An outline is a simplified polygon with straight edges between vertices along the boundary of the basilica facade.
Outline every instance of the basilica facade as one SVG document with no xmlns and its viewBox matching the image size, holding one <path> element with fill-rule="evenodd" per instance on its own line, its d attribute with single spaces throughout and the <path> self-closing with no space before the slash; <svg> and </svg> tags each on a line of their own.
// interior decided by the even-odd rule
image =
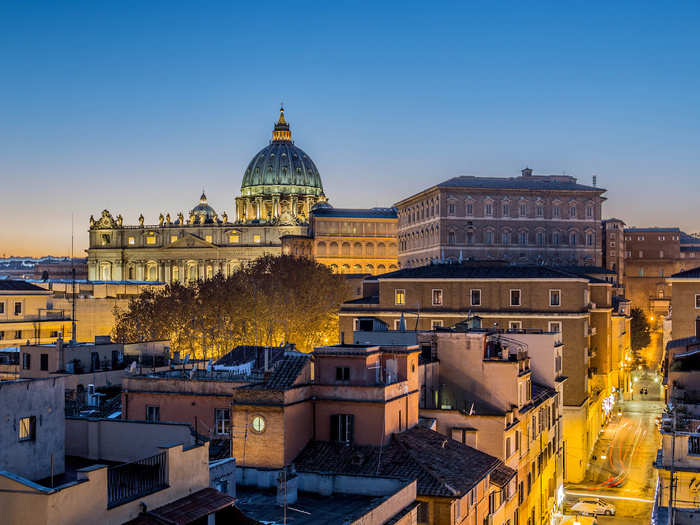
<svg viewBox="0 0 700 525">
<path fill-rule="evenodd" d="M 232 218 L 225 212 L 219 213 L 210 205 L 204 192 L 189 213 L 161 213 L 156 224 L 146 224 L 144 216 L 140 214 L 137 224 L 126 225 L 121 215 L 115 215 L 104 209 L 98 218 L 90 217 L 88 260 L 88 279 L 95 281 L 134 281 L 187 282 L 210 278 L 217 273 L 228 275 L 242 265 L 268 254 L 275 255 L 286 253 L 308 257 L 320 256 L 321 261 L 338 273 L 380 273 L 385 269 L 396 269 L 395 210 L 390 209 L 382 214 L 374 213 L 365 214 L 364 221 L 393 223 L 387 226 L 373 226 L 368 237 L 380 236 L 377 249 L 373 248 L 374 241 L 363 242 L 362 265 L 358 261 L 358 225 L 354 224 L 347 232 L 354 239 L 343 239 L 342 226 L 338 226 L 338 239 L 314 242 L 313 217 L 315 209 L 327 216 L 333 209 L 327 201 L 318 169 L 311 158 L 292 141 L 291 129 L 281 108 L 270 143 L 255 155 L 244 172 L 240 194 L 235 200 L 235 214 Z M 360 231 L 370 231 L 370 226 L 359 225 Z M 352 252 L 344 249 L 351 241 L 354 248 Z M 357 223 L 358 217 L 344 219 Z"/>
</svg>

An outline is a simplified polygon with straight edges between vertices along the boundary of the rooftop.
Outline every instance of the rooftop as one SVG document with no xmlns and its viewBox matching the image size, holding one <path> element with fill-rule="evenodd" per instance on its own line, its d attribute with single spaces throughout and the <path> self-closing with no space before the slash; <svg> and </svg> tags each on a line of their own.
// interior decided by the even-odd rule
<svg viewBox="0 0 700 525">
<path fill-rule="evenodd" d="M 402 269 L 377 276 L 377 280 L 388 279 L 570 279 L 584 279 L 589 281 L 593 278 L 566 271 L 556 267 L 537 265 L 492 265 L 472 264 L 467 262 L 460 264 L 456 263 L 434 264 L 419 267 Z"/>
<path fill-rule="evenodd" d="M 576 178 L 568 176 L 534 176 L 507 177 L 492 177 L 460 176 L 452 178 L 437 185 L 439 187 L 451 187 L 485 189 L 540 190 L 545 191 L 587 191 L 604 193 L 606 189 L 586 185 L 578 184 Z"/>
<path fill-rule="evenodd" d="M 364 218 L 387 219 L 397 219 L 397 212 L 394 207 L 383 208 L 358 209 L 344 208 L 320 207 L 314 209 L 312 213 L 314 217 L 327 217 L 350 218 Z"/>
<path fill-rule="evenodd" d="M 695 268 L 683 271 L 672 275 L 670 279 L 695 279 L 700 278 L 700 266 Z"/>
<path fill-rule="evenodd" d="M 624 231 L 626 233 L 646 233 L 644 232 L 653 233 L 680 233 L 680 229 L 677 227 L 651 227 L 647 228 L 639 227 L 631 227 L 629 228 L 625 228 Z"/>
<path fill-rule="evenodd" d="M 390 443 L 384 447 L 351 445 L 318 441 L 311 441 L 296 459 L 295 464 L 297 471 L 336 474 L 375 476 L 418 481 L 417 489 L 418 495 L 453 497 L 464 495 L 502 463 L 498 459 L 422 426 L 417 425 L 401 433 L 393 434 Z"/>
<path fill-rule="evenodd" d="M 4 291 L 13 292 L 18 292 L 51 293 L 44 288 L 35 285 L 23 280 L 2 279 L 0 282 L 0 292 Z"/>
<path fill-rule="evenodd" d="M 362 517 L 387 500 L 391 496 L 368 496 L 337 493 L 327 496 L 298 491 L 298 499 L 291 507 L 287 506 L 286 523 L 290 525 L 334 525 L 346 523 L 354 523 Z M 284 509 L 277 504 L 275 489 L 267 490 L 236 486 L 236 506 L 249 517 L 265 524 L 272 525 L 282 524 L 284 517 Z"/>
<path fill-rule="evenodd" d="M 189 524 L 227 507 L 231 507 L 234 502 L 234 498 L 215 489 L 209 487 L 198 491 L 168 504 L 141 514 L 136 518 L 125 523 L 124 525 L 161 525 L 165 523 L 173 525 L 184 525 Z"/>
</svg>

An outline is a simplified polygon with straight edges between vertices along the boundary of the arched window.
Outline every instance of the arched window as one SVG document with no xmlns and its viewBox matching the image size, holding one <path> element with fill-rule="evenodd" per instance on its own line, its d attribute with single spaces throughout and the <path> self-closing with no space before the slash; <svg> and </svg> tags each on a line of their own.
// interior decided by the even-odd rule
<svg viewBox="0 0 700 525">
<path fill-rule="evenodd" d="M 396 243 L 392 243 L 394 242 L 388 244 L 388 251 L 389 255 L 391 255 L 396 254 L 397 250 L 397 246 Z"/>
<path fill-rule="evenodd" d="M 377 255 L 381 257 L 387 256 L 386 255 L 386 249 L 385 244 L 380 242 L 377 246 Z"/>
<path fill-rule="evenodd" d="M 326 254 L 326 243 L 322 241 L 317 243 L 317 254 L 320 256 L 325 256 Z"/>
<path fill-rule="evenodd" d="M 135 280 L 135 269 L 133 266 L 129 266 L 127 270 L 127 279 L 130 280 Z"/>
<path fill-rule="evenodd" d="M 342 245 L 342 253 L 341 251 L 342 256 L 350 256 L 350 249 L 351 251 L 350 245 L 348 242 L 344 242 Z"/>
<path fill-rule="evenodd" d="M 179 279 L 179 268 L 177 265 L 173 265 L 171 269 L 171 282 L 177 282 Z"/>
<path fill-rule="evenodd" d="M 157 266 L 156 263 L 151 262 L 153 263 L 148 263 L 147 267 L 147 271 L 146 280 L 150 281 L 154 281 L 158 280 L 157 270 Z"/>
<path fill-rule="evenodd" d="M 385 271 L 386 270 L 385 265 L 381 264 L 377 266 L 377 269 L 380 273 Z"/>
<path fill-rule="evenodd" d="M 374 256 L 374 244 L 370 242 L 365 245 L 365 253 L 367 257 L 371 257 Z"/>
<path fill-rule="evenodd" d="M 393 270 L 397 270 L 397 266 L 393 264 L 392 263 L 389 267 L 389 269 L 393 271 Z"/>
<path fill-rule="evenodd" d="M 187 274 L 188 280 L 192 281 L 196 281 L 198 278 L 198 271 L 197 264 L 195 263 L 188 263 L 188 269 Z"/>
<path fill-rule="evenodd" d="M 576 232 L 570 232 L 569 237 L 569 243 L 571 246 L 575 246 L 577 242 L 577 239 Z"/>
<path fill-rule="evenodd" d="M 213 268 L 211 265 L 207 265 L 206 270 L 206 277 L 207 279 L 211 279 L 213 276 Z"/>
<path fill-rule="evenodd" d="M 362 246 L 359 242 L 355 242 L 353 246 L 353 256 L 356 257 L 362 257 Z"/>
<path fill-rule="evenodd" d="M 338 246 L 337 242 L 331 242 L 329 246 L 329 255 L 333 256 L 337 256 L 339 252 L 338 250 Z"/>
</svg>

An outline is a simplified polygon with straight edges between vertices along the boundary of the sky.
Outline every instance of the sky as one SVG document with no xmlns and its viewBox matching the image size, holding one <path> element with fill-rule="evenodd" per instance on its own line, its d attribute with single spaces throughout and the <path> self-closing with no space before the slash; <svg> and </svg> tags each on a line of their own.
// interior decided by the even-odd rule
<svg viewBox="0 0 700 525">
<path fill-rule="evenodd" d="M 314 159 L 331 203 L 338 207 L 385 206 L 456 175 L 515 176 L 527 165 L 539 173 L 566 173 L 589 185 L 593 174 L 607 191 L 603 212 L 637 226 L 679 226 L 687 232 L 700 232 L 700 2 L 619 2 L 283 2 L 73 1 L 0 2 L 0 256 L 70 255 L 73 226 L 75 255 L 85 255 L 89 217 L 107 209 L 134 225 L 142 212 L 148 223 L 156 223 L 159 213 L 189 211 L 205 188 L 211 206 L 232 216 L 244 169 L 256 153 L 269 142 L 281 101 L 296 144 Z"/>
</svg>

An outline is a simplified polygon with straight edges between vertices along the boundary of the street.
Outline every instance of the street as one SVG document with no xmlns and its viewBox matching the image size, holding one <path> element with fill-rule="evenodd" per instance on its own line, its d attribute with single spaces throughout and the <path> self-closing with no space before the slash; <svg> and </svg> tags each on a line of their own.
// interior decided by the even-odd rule
<svg viewBox="0 0 700 525">
<path fill-rule="evenodd" d="M 641 351 L 649 368 L 632 371 L 633 396 L 631 400 L 618 403 L 610 420 L 599 435 L 584 482 L 580 484 L 567 484 L 566 489 L 565 509 L 567 509 L 582 497 L 599 497 L 615 505 L 617 514 L 612 517 L 599 516 L 598 523 L 632 524 L 649 523 L 655 490 L 656 474 L 653 465 L 660 442 L 655 419 L 664 409 L 661 378 L 656 372 L 658 363 L 661 358 L 661 335 L 657 332 L 653 332 L 650 346 Z"/>
</svg>

